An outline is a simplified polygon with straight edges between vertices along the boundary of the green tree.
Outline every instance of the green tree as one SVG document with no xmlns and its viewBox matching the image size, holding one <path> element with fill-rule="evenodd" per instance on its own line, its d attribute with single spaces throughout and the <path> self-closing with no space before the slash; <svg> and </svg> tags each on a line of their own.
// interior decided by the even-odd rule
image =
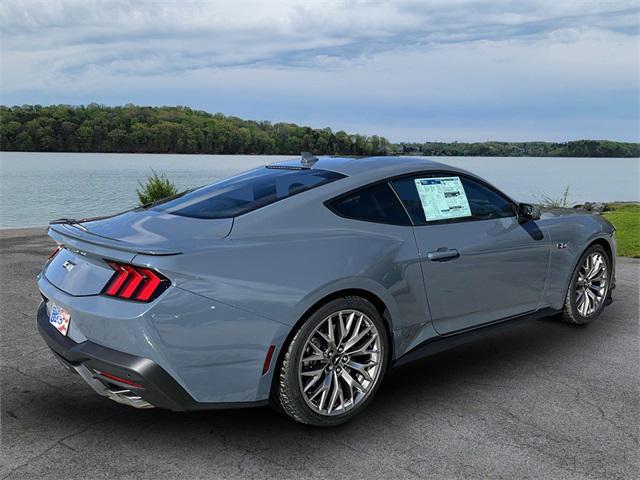
<svg viewBox="0 0 640 480">
<path fill-rule="evenodd" d="M 110 107 L 93 103 L 85 106 L 49 105 L 0 106 L 0 149 L 7 151 L 56 151 L 107 152 L 243 154 L 297 154 L 306 150 L 318 154 L 365 155 L 385 155 L 395 153 L 436 156 L 443 155 L 459 156 L 464 155 L 623 157 L 640 157 L 640 144 L 595 140 L 581 140 L 563 143 L 541 142 L 518 142 L 446 143 L 436 142 L 391 144 L 386 138 L 375 135 L 367 136 L 339 131 L 335 133 L 329 128 L 319 129 L 288 123 L 259 122 L 226 116 L 220 113 L 211 114 L 182 106 L 172 107 L 147 107 L 128 104 L 124 106 Z"/>
</svg>

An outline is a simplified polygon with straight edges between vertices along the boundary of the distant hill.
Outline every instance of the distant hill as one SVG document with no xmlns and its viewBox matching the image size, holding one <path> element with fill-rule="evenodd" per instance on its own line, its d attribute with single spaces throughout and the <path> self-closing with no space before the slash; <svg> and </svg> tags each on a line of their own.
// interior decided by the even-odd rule
<svg viewBox="0 0 640 480">
<path fill-rule="evenodd" d="M 584 140 L 561 143 L 539 142 L 427 143 L 390 143 L 385 137 L 350 134 L 343 131 L 333 132 L 330 128 L 318 129 L 287 123 L 246 120 L 217 113 L 213 114 L 184 107 L 147 107 L 131 105 L 116 107 L 90 104 L 85 106 L 53 105 L 49 106 L 27 105 L 10 107 L 0 106 L 0 149 L 5 151 L 152 153 L 253 154 L 298 154 L 302 151 L 310 151 L 316 154 L 365 155 L 409 154 L 415 155 L 492 156 L 640 157 L 640 144 L 598 140 Z"/>
</svg>

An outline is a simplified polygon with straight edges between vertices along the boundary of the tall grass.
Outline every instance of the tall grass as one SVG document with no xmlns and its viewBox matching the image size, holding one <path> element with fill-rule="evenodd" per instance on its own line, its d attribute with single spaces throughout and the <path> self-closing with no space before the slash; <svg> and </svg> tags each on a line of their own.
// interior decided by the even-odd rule
<svg viewBox="0 0 640 480">
<path fill-rule="evenodd" d="M 552 197 L 546 194 L 542 194 L 541 196 L 537 197 L 538 203 L 541 207 L 554 208 L 570 208 L 573 204 L 569 200 L 569 186 L 568 184 L 560 197 Z"/>
</svg>

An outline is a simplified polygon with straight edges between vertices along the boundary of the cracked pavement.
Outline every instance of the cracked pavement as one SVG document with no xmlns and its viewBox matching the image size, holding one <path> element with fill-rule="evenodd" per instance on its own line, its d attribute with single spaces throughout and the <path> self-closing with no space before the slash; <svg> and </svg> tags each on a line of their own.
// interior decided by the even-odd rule
<svg viewBox="0 0 640 480">
<path fill-rule="evenodd" d="M 616 299 L 599 320 L 584 329 L 549 319 L 529 322 L 396 370 L 387 379 L 371 406 L 350 424 L 332 429 L 316 429 L 294 423 L 268 408 L 184 413 L 155 410 L 135 410 L 98 396 L 79 378 L 60 367 L 36 331 L 35 314 L 39 296 L 34 278 L 53 245 L 41 229 L 0 231 L 1 271 L 1 440 L 0 479 L 54 478 L 59 479 L 113 478 L 126 479 L 195 478 L 434 478 L 636 479 L 640 468 L 639 450 L 640 390 L 638 301 L 640 266 L 639 260 L 618 258 Z"/>
</svg>

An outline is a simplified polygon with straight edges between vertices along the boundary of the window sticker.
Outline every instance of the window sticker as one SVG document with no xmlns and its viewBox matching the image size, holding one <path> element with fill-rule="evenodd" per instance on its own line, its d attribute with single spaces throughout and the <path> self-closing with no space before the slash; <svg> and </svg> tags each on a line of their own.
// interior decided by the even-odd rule
<svg viewBox="0 0 640 480">
<path fill-rule="evenodd" d="M 415 184 L 420 198 L 426 221 L 433 221 L 471 216 L 471 212 L 466 194 L 461 181 L 459 177 L 436 177 L 432 178 L 415 179 Z"/>
</svg>

